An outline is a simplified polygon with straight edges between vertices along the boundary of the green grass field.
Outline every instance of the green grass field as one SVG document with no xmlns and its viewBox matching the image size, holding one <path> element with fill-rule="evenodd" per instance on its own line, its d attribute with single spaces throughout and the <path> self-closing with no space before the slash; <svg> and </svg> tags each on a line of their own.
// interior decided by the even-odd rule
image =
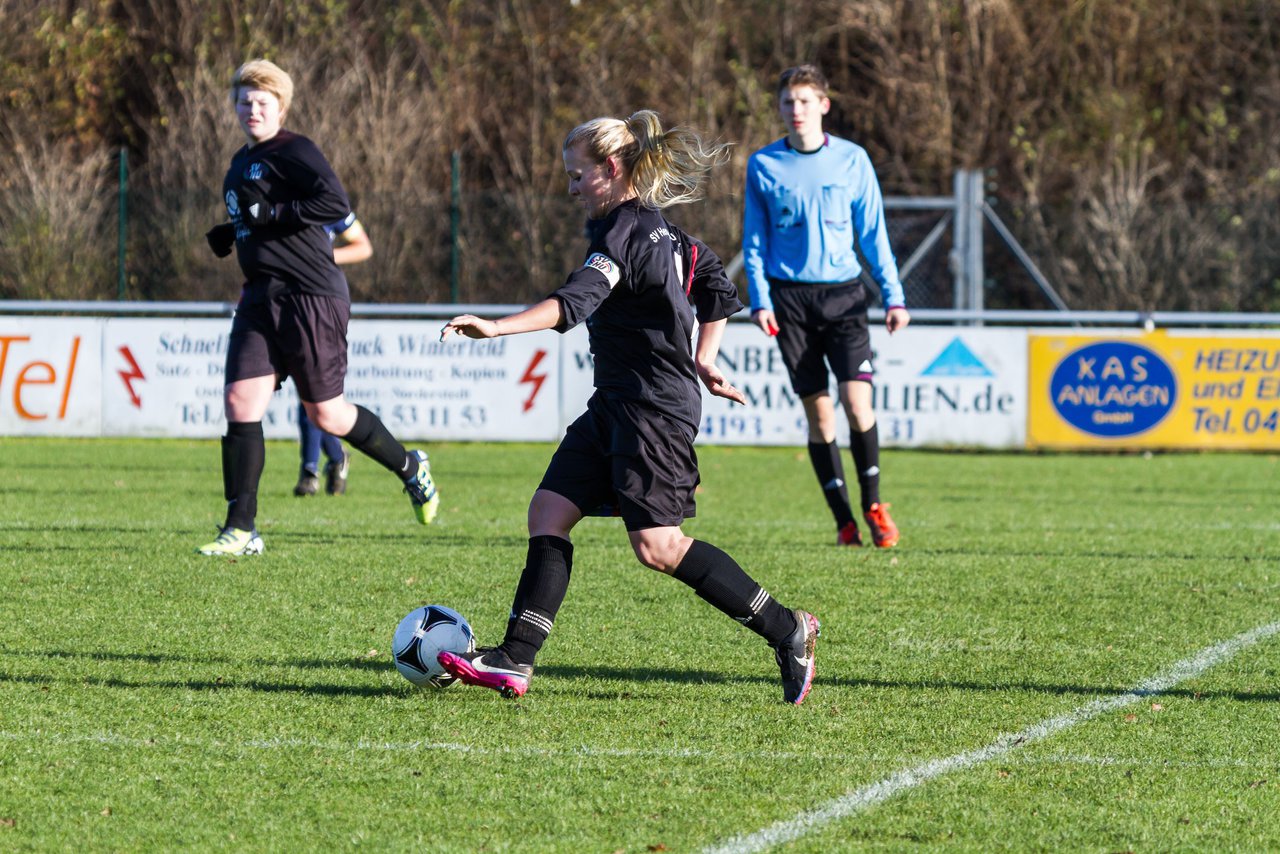
<svg viewBox="0 0 1280 854">
<path fill-rule="evenodd" d="M 478 688 L 416 689 L 394 671 L 387 648 L 396 622 L 415 606 L 438 601 L 465 613 L 483 644 L 499 641 L 525 552 L 524 509 L 551 450 L 547 445 L 444 445 L 429 447 L 444 504 L 436 526 L 420 529 L 391 475 L 357 458 L 348 496 L 295 499 L 296 447 L 271 442 L 258 519 L 267 554 L 230 561 L 193 555 L 223 518 L 216 442 L 0 439 L 0 851 L 306 850 L 615 852 L 792 850 L 1261 851 L 1280 847 L 1280 455 L 1038 455 L 886 452 L 884 493 L 904 534 L 897 550 L 840 550 L 803 449 L 703 448 L 700 514 L 685 531 L 724 547 L 783 602 L 811 609 L 823 622 L 815 687 L 802 708 L 784 706 L 770 650 L 677 582 L 639 567 L 616 520 L 588 519 L 579 527 L 572 585 L 528 695 L 515 703 Z"/>
</svg>

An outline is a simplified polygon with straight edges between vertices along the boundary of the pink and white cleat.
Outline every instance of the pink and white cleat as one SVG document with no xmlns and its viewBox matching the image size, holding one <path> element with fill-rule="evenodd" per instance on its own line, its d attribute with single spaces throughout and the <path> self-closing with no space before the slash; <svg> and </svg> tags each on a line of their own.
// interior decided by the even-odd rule
<svg viewBox="0 0 1280 854">
<path fill-rule="evenodd" d="M 465 684 L 494 689 L 508 699 L 522 697 L 527 692 L 534 665 L 516 664 L 500 648 L 490 647 L 468 652 L 440 652 L 436 659 L 448 673 Z"/>
</svg>

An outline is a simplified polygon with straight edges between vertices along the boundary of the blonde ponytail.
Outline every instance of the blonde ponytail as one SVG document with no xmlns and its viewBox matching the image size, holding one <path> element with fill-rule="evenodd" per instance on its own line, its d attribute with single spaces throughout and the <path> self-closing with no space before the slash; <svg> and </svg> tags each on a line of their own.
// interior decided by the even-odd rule
<svg viewBox="0 0 1280 854">
<path fill-rule="evenodd" d="M 728 144 L 706 145 L 695 130 L 678 127 L 664 131 L 657 112 L 642 109 L 624 121 L 611 118 L 594 119 L 575 128 L 564 141 L 564 150 L 581 143 L 595 162 L 602 162 L 610 156 L 616 156 L 627 171 L 631 185 L 642 205 L 659 209 L 695 201 L 702 197 L 702 183 L 713 167 L 726 161 Z"/>
</svg>

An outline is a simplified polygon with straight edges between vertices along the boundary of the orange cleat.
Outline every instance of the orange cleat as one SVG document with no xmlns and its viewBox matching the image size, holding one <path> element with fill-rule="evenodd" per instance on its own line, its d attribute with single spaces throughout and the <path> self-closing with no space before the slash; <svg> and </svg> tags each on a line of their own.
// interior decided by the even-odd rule
<svg viewBox="0 0 1280 854">
<path fill-rule="evenodd" d="M 840 546 L 861 547 L 863 543 L 861 536 L 856 523 L 851 520 L 838 530 L 836 544 Z"/>
<path fill-rule="evenodd" d="M 880 548 L 889 548 L 897 545 L 899 541 L 899 531 L 888 512 L 889 504 L 875 503 L 863 515 L 869 527 L 874 545 Z"/>
</svg>

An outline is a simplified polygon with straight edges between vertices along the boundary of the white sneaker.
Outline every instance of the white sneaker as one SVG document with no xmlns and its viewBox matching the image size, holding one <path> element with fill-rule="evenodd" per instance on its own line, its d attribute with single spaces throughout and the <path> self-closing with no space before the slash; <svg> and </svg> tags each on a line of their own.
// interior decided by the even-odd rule
<svg viewBox="0 0 1280 854">
<path fill-rule="evenodd" d="M 418 460 L 418 470 L 416 474 L 405 481 L 405 490 L 409 495 L 415 514 L 422 525 L 430 525 L 439 511 L 439 495 L 431 476 L 427 454 L 419 450 L 415 450 L 410 453 Z"/>
<path fill-rule="evenodd" d="M 200 547 L 196 550 L 199 554 L 212 556 L 217 555 L 228 556 L 251 555 L 262 554 L 265 544 L 255 528 L 249 531 L 228 526 L 222 529 L 215 540 Z"/>
</svg>

